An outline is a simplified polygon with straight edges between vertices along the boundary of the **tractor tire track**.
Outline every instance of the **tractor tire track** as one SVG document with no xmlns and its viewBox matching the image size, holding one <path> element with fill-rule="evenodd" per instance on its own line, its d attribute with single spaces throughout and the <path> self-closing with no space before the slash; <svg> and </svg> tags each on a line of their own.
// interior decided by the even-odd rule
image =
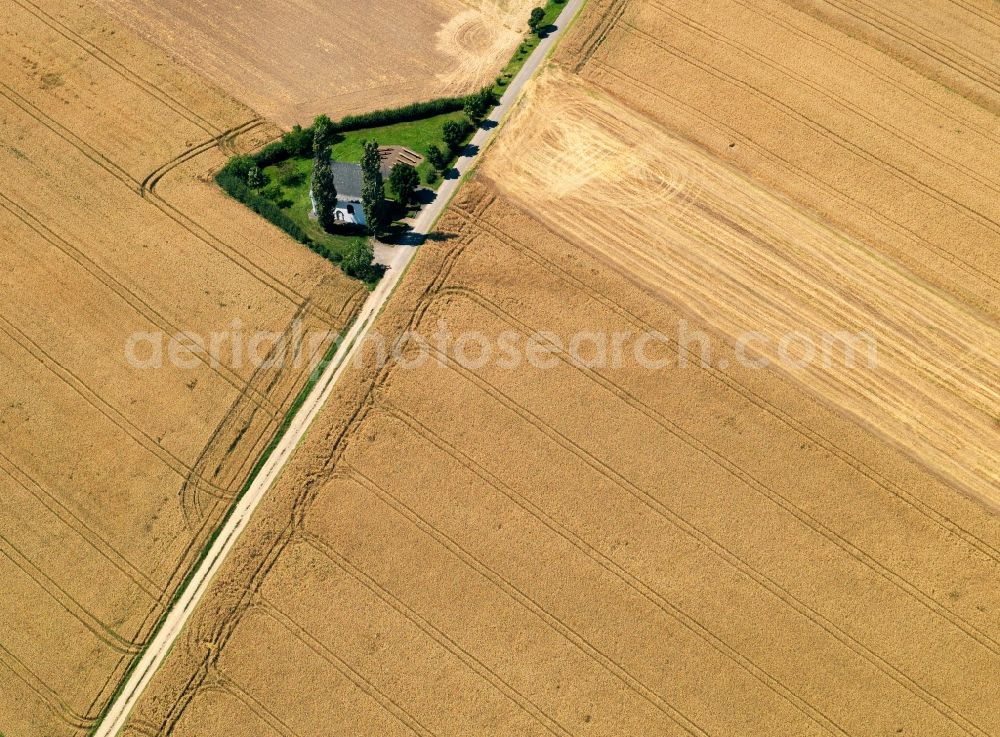
<svg viewBox="0 0 1000 737">
<path fill-rule="evenodd" d="M 827 733 L 843 735 L 849 734 L 819 709 L 800 696 L 782 681 L 725 641 L 697 619 L 669 600 L 640 578 L 636 576 L 572 531 L 465 453 L 410 414 L 398 406 L 390 404 L 384 410 L 386 415 L 394 418 L 414 433 L 450 457 L 489 486 L 596 563 L 667 616 L 696 636 L 816 724 Z"/>
<path fill-rule="evenodd" d="M 600 387 L 656 423 L 664 430 L 763 497 L 793 517 L 810 530 L 834 545 L 844 553 L 910 597 L 936 616 L 942 618 L 996 656 L 1000 656 L 1000 643 L 978 627 L 967 621 L 907 579 L 886 566 L 786 497 L 773 489 L 728 458 L 598 371 L 577 365 L 566 352 L 553 344 L 549 351 L 558 357 L 563 364 L 578 371 Z M 522 322 L 500 307 L 472 290 L 455 286 L 442 291 L 441 296 L 453 294 L 467 299 L 525 335 L 538 334 L 538 328 Z"/>
<path fill-rule="evenodd" d="M 865 462 L 756 393 L 748 387 L 715 367 L 705 369 L 713 379 L 769 414 L 803 437 L 829 452 L 846 465 L 861 474 L 884 492 L 912 508 L 947 533 L 956 537 L 994 563 L 1000 563 L 1000 549 L 939 511 L 896 483 L 886 478 Z M 460 215 L 465 223 L 490 235 L 551 273 L 555 278 L 583 293 L 622 317 L 628 322 L 646 331 L 657 332 L 658 327 L 610 299 L 526 243 L 515 238 L 491 223 L 484 214 L 472 215 L 455 202 L 451 212 Z M 789 382 L 782 377 L 784 384 Z"/>
<path fill-rule="evenodd" d="M 126 66 L 46 12 L 38 5 L 30 0 L 9 0 L 34 17 L 55 32 L 113 71 L 127 81 L 164 105 L 192 124 L 211 134 L 219 132 L 218 127 L 189 107 L 156 85 L 141 77 Z"/>
<path fill-rule="evenodd" d="M 548 424 L 500 390 L 487 382 L 474 373 L 449 362 L 448 369 L 469 382 L 530 425 L 613 484 L 709 550 L 736 571 L 754 581 L 767 592 L 829 635 L 964 731 L 982 737 L 989 737 L 988 733 L 854 637 L 786 589 L 781 584 L 753 566 L 714 538 L 687 520 L 650 492 L 639 487 L 618 471 Z M 446 357 L 432 349 L 430 353 L 442 360 Z"/>
</svg>

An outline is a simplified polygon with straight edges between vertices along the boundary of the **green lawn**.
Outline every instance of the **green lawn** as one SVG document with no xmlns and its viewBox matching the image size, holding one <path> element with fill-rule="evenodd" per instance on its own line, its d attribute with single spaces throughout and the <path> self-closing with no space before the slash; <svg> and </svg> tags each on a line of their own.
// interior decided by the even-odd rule
<svg viewBox="0 0 1000 737">
<path fill-rule="evenodd" d="M 355 163 L 360 163 L 363 152 L 364 141 L 375 139 L 380 145 L 395 145 L 404 146 L 426 157 L 428 149 L 433 145 L 445 149 L 442 139 L 442 128 L 446 122 L 465 118 L 464 112 L 458 111 L 428 118 L 421 120 L 365 129 L 338 134 L 337 141 L 331 148 L 332 160 Z M 426 182 L 426 176 L 433 169 L 426 160 L 418 168 L 422 182 Z"/>
<path fill-rule="evenodd" d="M 268 183 L 266 187 L 277 187 L 280 192 L 279 205 L 307 234 L 309 238 L 326 250 L 333 260 L 339 262 L 357 243 L 366 241 L 368 236 L 330 234 L 324 231 L 315 220 L 310 219 L 311 204 L 309 193 L 313 164 L 312 159 L 300 158 L 292 158 L 278 164 L 266 167 L 263 171 Z"/>
<path fill-rule="evenodd" d="M 495 92 L 499 96 L 505 92 L 507 86 L 520 71 L 530 56 L 540 43 L 540 38 L 533 33 L 529 33 L 519 47 L 515 51 L 511 59 L 498 77 L 499 83 L 494 85 Z M 565 6 L 565 1 L 548 0 L 543 7 L 545 14 L 542 27 L 553 25 Z"/>
<path fill-rule="evenodd" d="M 262 169 L 268 184 L 261 191 L 280 206 L 305 232 L 309 238 L 326 250 L 333 260 L 338 262 L 359 241 L 364 241 L 366 236 L 333 234 L 326 233 L 317 222 L 309 217 L 311 206 L 309 191 L 313 167 L 313 158 L 291 158 Z M 415 121 L 337 134 L 336 142 L 331 146 L 331 156 L 334 161 L 360 163 L 363 153 L 363 142 L 374 139 L 381 145 L 398 145 L 407 147 L 425 156 L 430 146 L 436 145 L 443 149 L 442 130 L 445 122 L 464 119 L 464 112 L 458 111 Z M 427 176 L 433 169 L 426 159 L 418 168 L 422 182 L 427 182 Z M 398 219 L 406 216 L 402 211 L 393 214 Z M 438 187 L 439 179 L 433 188 Z M 387 198 L 391 196 L 387 190 Z"/>
</svg>

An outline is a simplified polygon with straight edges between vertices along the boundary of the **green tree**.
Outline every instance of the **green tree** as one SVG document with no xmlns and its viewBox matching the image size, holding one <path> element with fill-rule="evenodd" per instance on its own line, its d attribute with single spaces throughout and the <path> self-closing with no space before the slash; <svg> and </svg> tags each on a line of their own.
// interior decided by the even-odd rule
<svg viewBox="0 0 1000 737">
<path fill-rule="evenodd" d="M 266 180 L 263 174 L 257 165 L 255 163 L 249 170 L 247 174 L 247 184 L 252 188 L 259 189 L 265 186 Z"/>
<path fill-rule="evenodd" d="M 542 29 L 542 25 L 545 15 L 544 9 L 540 7 L 536 7 L 531 12 L 528 24 L 531 31 L 539 35 Z"/>
<path fill-rule="evenodd" d="M 473 122 L 478 123 L 485 118 L 493 104 L 495 99 L 491 88 L 484 88 L 478 92 L 472 94 L 467 97 L 464 107 L 464 111 Z"/>
<path fill-rule="evenodd" d="M 444 124 L 442 133 L 444 141 L 449 150 L 453 155 L 458 153 L 472 129 L 472 124 L 466 120 L 460 121 L 449 121 Z"/>
<path fill-rule="evenodd" d="M 408 164 L 401 162 L 394 165 L 389 175 L 389 186 L 400 204 L 407 208 L 414 203 L 416 191 L 420 184 L 420 178 L 416 169 Z"/>
<path fill-rule="evenodd" d="M 336 223 L 335 214 L 337 199 L 337 192 L 329 157 L 320 156 L 315 159 L 312 184 L 312 191 L 314 203 L 320 226 L 327 231 L 332 231 Z"/>
<path fill-rule="evenodd" d="M 371 275 L 373 270 L 372 263 L 374 259 L 374 250 L 369 240 L 365 240 L 356 244 L 344 257 L 341 263 L 342 270 L 349 276 L 360 279 L 368 279 Z"/>
<path fill-rule="evenodd" d="M 381 159 L 379 155 L 379 147 L 377 141 L 367 141 L 364 145 L 364 150 L 361 164 L 363 181 L 362 188 L 362 203 L 364 214 L 370 230 L 377 235 L 385 228 L 384 183 L 381 171 Z"/>
<path fill-rule="evenodd" d="M 313 126 L 313 152 L 315 156 L 319 156 L 325 153 L 326 148 L 333 142 L 335 131 L 333 123 L 327 115 L 321 114 L 315 118 Z"/>
<path fill-rule="evenodd" d="M 431 145 L 427 151 L 427 157 L 430 164 L 438 171 L 444 171 L 448 163 L 448 158 L 438 145 Z"/>
<path fill-rule="evenodd" d="M 296 123 L 291 130 L 283 135 L 282 140 L 290 156 L 295 156 L 306 157 L 311 155 L 313 146 L 313 134 L 311 129 L 304 129 Z"/>
<path fill-rule="evenodd" d="M 254 158 L 248 155 L 239 155 L 231 158 L 224 168 L 225 172 L 232 175 L 244 183 L 248 183 L 251 170 L 257 167 Z"/>
</svg>

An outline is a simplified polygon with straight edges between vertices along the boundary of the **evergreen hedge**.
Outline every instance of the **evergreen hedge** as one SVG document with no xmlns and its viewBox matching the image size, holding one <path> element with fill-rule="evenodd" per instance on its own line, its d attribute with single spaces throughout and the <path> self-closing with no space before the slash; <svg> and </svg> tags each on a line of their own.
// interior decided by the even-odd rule
<svg viewBox="0 0 1000 737">
<path fill-rule="evenodd" d="M 267 145 L 255 154 L 234 157 L 215 175 L 215 180 L 225 192 L 301 243 L 320 255 L 337 262 L 341 261 L 340 254 L 330 254 L 326 248 L 312 240 L 275 202 L 248 186 L 247 179 L 250 169 L 254 166 L 260 169 L 294 157 L 311 157 L 313 153 L 313 128 L 296 125 L 279 139 Z M 414 121 L 463 110 L 470 99 L 485 93 L 481 90 L 469 96 L 440 98 L 392 109 L 386 109 L 345 117 L 333 123 L 332 130 L 337 133 Z M 356 278 L 371 279 L 374 275 L 370 273 L 360 274 L 356 262 L 365 258 L 366 254 L 351 254 L 341 266 L 345 272 Z"/>
</svg>

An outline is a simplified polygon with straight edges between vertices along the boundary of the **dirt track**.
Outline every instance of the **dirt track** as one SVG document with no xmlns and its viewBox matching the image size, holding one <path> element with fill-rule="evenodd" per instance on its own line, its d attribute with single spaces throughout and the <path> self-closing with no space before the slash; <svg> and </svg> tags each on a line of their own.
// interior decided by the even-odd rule
<svg viewBox="0 0 1000 737">
<path fill-rule="evenodd" d="M 997 162 L 983 109 L 898 63 L 897 59 L 779 4 L 747 1 L 737 13 L 702 3 L 594 2 L 559 56 L 563 68 L 549 71 L 442 224 L 442 240 L 423 248 L 377 327 L 390 337 L 413 328 L 430 336 L 443 320 L 454 334 L 572 336 L 582 330 L 628 334 L 625 349 L 652 331 L 675 337 L 681 319 L 710 338 L 714 353 L 707 367 L 586 366 L 559 350 L 550 369 L 498 365 L 359 368 L 342 384 L 145 698 L 126 734 L 200 735 L 218 728 L 221 710 L 231 734 L 608 735 L 990 735 L 1000 730 L 992 692 L 1000 674 L 1000 521 L 962 490 L 996 500 L 996 294 L 987 282 L 996 258 L 987 234 L 995 203 L 977 189 Z M 732 337 L 746 328 L 773 338 L 787 330 L 872 330 L 879 342 L 877 370 L 753 370 L 739 361 Z M 781 83 L 749 62 L 767 51 L 796 76 Z M 936 129 L 951 115 L 972 123 L 978 144 Z M 850 67 L 881 80 L 881 96 L 869 96 Z M 804 52 L 803 27 L 831 56 L 818 60 Z M 723 68 L 740 95 L 714 82 Z M 660 350 L 663 358 L 680 352 L 676 337 Z M 775 39 L 774 23 L 799 40 Z"/>
</svg>

